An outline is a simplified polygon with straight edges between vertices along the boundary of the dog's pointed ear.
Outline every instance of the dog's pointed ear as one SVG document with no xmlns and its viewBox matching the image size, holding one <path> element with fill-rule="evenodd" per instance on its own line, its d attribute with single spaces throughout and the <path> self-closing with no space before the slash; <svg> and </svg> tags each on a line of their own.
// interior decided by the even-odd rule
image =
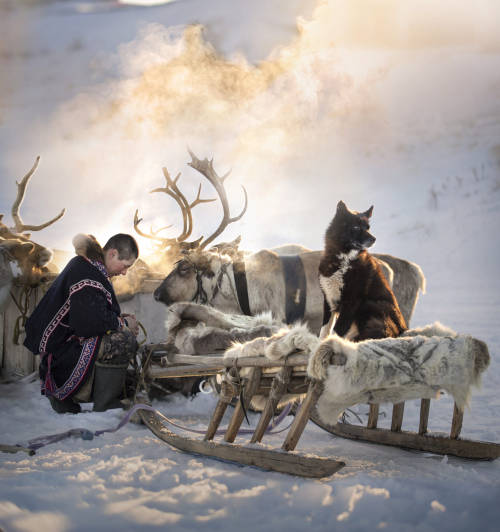
<svg viewBox="0 0 500 532">
<path fill-rule="evenodd" d="M 369 219 L 370 218 L 371 218 L 373 210 L 373 204 L 368 210 L 363 213 L 360 214 L 361 217 Z"/>
<path fill-rule="evenodd" d="M 337 205 L 337 213 L 343 212 L 347 212 L 348 209 L 347 208 L 345 204 L 342 200 L 340 200 Z"/>
</svg>

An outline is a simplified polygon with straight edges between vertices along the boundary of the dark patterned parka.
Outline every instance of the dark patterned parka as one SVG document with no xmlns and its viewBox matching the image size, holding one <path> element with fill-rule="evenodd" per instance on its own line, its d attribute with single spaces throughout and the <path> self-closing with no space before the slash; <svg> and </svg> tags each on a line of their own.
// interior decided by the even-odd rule
<svg viewBox="0 0 500 532">
<path fill-rule="evenodd" d="M 108 332 L 124 328 L 125 322 L 120 316 L 120 308 L 106 270 L 103 264 L 77 255 L 67 265 L 54 281 L 27 321 L 25 345 L 32 353 L 40 355 L 39 373 L 42 383 L 42 394 L 62 400 L 75 394 L 91 373 L 103 336 Z"/>
</svg>

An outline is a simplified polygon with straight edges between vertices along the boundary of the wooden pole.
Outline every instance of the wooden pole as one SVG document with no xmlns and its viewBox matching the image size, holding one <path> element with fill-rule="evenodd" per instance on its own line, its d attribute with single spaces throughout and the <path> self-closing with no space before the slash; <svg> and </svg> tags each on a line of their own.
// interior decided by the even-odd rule
<svg viewBox="0 0 500 532">
<path fill-rule="evenodd" d="M 257 426 L 251 439 L 250 443 L 255 443 L 261 441 L 275 411 L 280 399 L 287 390 L 287 386 L 290 380 L 292 369 L 291 367 L 283 367 L 278 373 L 273 380 L 271 388 L 264 410 L 261 415 Z"/>
<path fill-rule="evenodd" d="M 450 439 L 458 439 L 461 431 L 463 420 L 463 411 L 459 409 L 456 403 L 454 403 L 454 409 L 450 434 Z"/>
<path fill-rule="evenodd" d="M 373 429 L 377 427 L 379 412 L 379 404 L 370 404 L 369 417 L 368 416 L 367 428 L 369 429 Z"/>
<path fill-rule="evenodd" d="M 281 450 L 288 451 L 294 450 L 304 430 L 309 418 L 311 410 L 315 405 L 322 392 L 322 381 L 311 381 L 307 394 L 297 414 L 296 415 L 284 442 Z"/>
<path fill-rule="evenodd" d="M 391 431 L 396 432 L 400 432 L 402 427 L 403 418 L 404 410 L 404 402 L 393 404 L 393 409 L 391 427 Z"/>
<path fill-rule="evenodd" d="M 206 441 L 212 440 L 221 422 L 227 407 L 237 392 L 236 387 L 225 377 L 221 384 L 221 390 L 220 397 L 209 423 L 204 439 Z"/>
<path fill-rule="evenodd" d="M 261 374 L 261 368 L 255 367 L 250 370 L 250 374 L 243 390 L 242 398 L 239 399 L 232 417 L 223 440 L 230 443 L 234 442 L 245 415 L 245 409 L 249 404 L 251 399 L 259 387 Z"/>
<path fill-rule="evenodd" d="M 428 425 L 428 420 L 430 409 L 430 399 L 421 399 L 419 429 L 418 434 L 423 435 L 427 433 Z"/>
</svg>

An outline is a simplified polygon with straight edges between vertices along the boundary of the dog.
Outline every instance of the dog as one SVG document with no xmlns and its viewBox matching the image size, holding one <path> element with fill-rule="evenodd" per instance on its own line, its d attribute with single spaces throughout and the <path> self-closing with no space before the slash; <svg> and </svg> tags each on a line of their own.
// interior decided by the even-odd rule
<svg viewBox="0 0 500 532">
<path fill-rule="evenodd" d="M 328 337 L 332 330 L 340 336 L 356 342 L 368 339 L 374 339 L 398 336 L 408 329 L 396 299 L 377 262 L 365 249 L 373 245 L 376 239 L 369 231 L 373 206 L 361 213 L 349 210 L 342 200 L 337 205 L 336 214 L 327 229 L 325 236 L 325 247 L 319 266 L 320 285 L 325 298 L 325 316 L 320 338 Z"/>
</svg>

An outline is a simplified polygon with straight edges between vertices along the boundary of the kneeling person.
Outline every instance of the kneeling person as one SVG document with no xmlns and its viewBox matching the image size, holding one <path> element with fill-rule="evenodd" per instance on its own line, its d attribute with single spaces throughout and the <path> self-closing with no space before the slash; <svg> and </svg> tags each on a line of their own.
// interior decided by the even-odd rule
<svg viewBox="0 0 500 532">
<path fill-rule="evenodd" d="M 40 355 L 41 393 L 49 398 L 52 408 L 59 413 L 76 413 L 81 411 L 80 402 L 94 401 L 94 410 L 99 411 L 120 407 L 127 367 L 137 350 L 138 325 L 134 315 L 122 315 L 110 278 L 116 275 L 124 275 L 138 257 L 138 247 L 134 238 L 126 234 L 117 234 L 110 238 L 103 249 L 91 235 L 78 235 L 73 242 L 78 255 L 72 259 L 54 281 L 27 321 L 25 345 L 32 353 Z"/>
</svg>

